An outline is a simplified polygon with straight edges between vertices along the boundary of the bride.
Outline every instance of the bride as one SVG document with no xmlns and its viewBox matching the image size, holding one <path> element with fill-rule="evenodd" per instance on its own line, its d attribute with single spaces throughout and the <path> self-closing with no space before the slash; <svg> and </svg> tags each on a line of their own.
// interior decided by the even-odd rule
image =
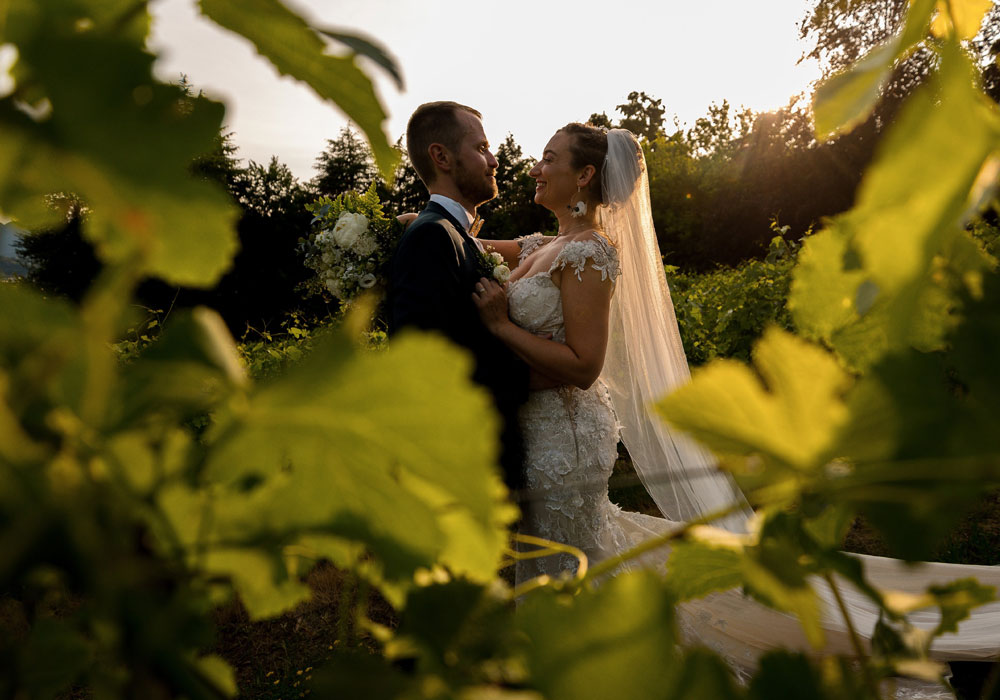
<svg viewBox="0 0 1000 700">
<path fill-rule="evenodd" d="M 710 456 L 690 441 L 668 433 L 645 406 L 689 378 L 651 221 L 647 179 L 641 147 L 629 130 L 606 131 L 588 125 L 570 124 L 556 132 L 530 174 L 536 181 L 535 201 L 556 213 L 560 231 L 554 238 L 535 233 L 516 242 L 491 242 L 505 258 L 519 261 L 505 290 L 495 282 L 480 280 L 474 298 L 485 326 L 535 370 L 559 386 L 532 393 L 518 416 L 525 445 L 526 481 L 530 494 L 520 532 L 579 547 L 593 563 L 611 557 L 688 519 L 744 500 L 716 468 Z M 616 458 L 620 430 L 638 473 L 667 520 L 621 510 L 608 499 L 608 481 Z M 567 554 L 518 562 L 517 580 L 573 569 L 576 560 Z M 738 531 L 751 511 L 745 507 L 741 517 L 730 517 L 723 525 Z"/>
<path fill-rule="evenodd" d="M 703 448 L 666 427 L 649 409 L 649 404 L 690 379 L 652 222 L 646 169 L 642 150 L 631 131 L 570 124 L 555 132 L 530 174 L 536 181 L 535 202 L 554 212 L 560 225 L 557 237 L 536 234 L 514 241 L 490 242 L 515 269 L 506 288 L 484 277 L 477 286 L 473 299 L 487 328 L 537 372 L 548 377 L 556 388 L 533 392 L 518 416 L 525 443 L 525 467 L 529 496 L 520 532 L 575 546 L 593 563 L 619 554 L 643 540 L 678 527 L 680 523 L 736 505 L 736 513 L 713 524 L 735 532 L 745 531 L 751 511 L 742 495 Z M 730 590 L 682 605 L 682 624 L 687 637 L 713 647 L 737 668 L 749 670 L 761 653 L 776 646 L 809 649 L 795 619 Z M 975 575 L 982 583 L 1000 584 L 1000 567 L 929 564 L 911 568 L 894 559 L 862 556 L 869 579 L 878 587 L 921 592 L 929 585 Z M 955 634 L 937 639 L 932 655 L 942 660 L 994 660 L 1000 649 L 1000 603 L 978 608 Z M 608 480 L 616 458 L 619 435 L 663 519 L 624 511 L 608 499 Z M 829 652 L 851 653 L 845 623 L 833 604 L 833 592 L 820 581 L 816 588 L 826 607 L 823 620 Z M 577 559 L 564 555 L 518 560 L 517 581 L 574 570 Z M 856 590 L 837 586 L 856 628 L 869 638 L 878 616 L 876 607 Z M 934 625 L 936 612 L 910 616 L 917 625 Z M 933 697 L 917 689 L 909 697 Z"/>
</svg>

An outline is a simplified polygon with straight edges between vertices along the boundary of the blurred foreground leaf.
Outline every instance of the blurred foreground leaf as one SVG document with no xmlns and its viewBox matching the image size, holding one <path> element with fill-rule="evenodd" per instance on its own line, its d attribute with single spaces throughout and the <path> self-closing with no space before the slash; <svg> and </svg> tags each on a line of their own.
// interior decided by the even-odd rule
<svg viewBox="0 0 1000 700">
<path fill-rule="evenodd" d="M 237 33 L 252 42 L 260 54 L 267 58 L 280 73 L 305 82 L 321 97 L 339 107 L 366 134 L 376 161 L 384 178 L 390 181 L 399 156 L 386 139 L 382 124 L 386 117 L 369 78 L 356 66 L 353 55 L 344 57 L 331 55 L 317 30 L 278 0 L 199 0 L 201 11 L 221 26 Z M 376 61 L 383 65 L 391 66 L 390 72 L 398 79 L 398 72 L 384 53 L 376 53 Z M 359 45 L 355 36 L 346 43 L 356 50 L 360 48 L 367 54 L 373 54 L 371 44 Z M 344 42 L 345 36 L 335 34 L 334 38 Z"/>
</svg>

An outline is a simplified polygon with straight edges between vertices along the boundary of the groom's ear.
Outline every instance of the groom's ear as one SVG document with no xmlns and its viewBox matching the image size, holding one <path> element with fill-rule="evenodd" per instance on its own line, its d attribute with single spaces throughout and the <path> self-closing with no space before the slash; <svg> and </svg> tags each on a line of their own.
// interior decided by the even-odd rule
<svg viewBox="0 0 1000 700">
<path fill-rule="evenodd" d="M 428 153 L 436 168 L 444 172 L 450 172 L 453 165 L 453 159 L 450 150 L 442 144 L 436 143 L 432 143 L 428 148 Z"/>
</svg>

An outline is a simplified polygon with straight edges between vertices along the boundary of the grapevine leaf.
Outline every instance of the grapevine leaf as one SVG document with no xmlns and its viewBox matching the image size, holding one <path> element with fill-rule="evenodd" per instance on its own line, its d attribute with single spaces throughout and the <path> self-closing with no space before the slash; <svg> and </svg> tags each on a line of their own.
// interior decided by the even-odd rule
<svg viewBox="0 0 1000 700">
<path fill-rule="evenodd" d="M 959 228 L 991 192 L 1000 141 L 1000 114 L 974 86 L 971 66 L 959 47 L 947 43 L 942 50 L 941 68 L 933 80 L 912 97 L 880 147 L 878 161 L 866 172 L 855 208 L 834 220 L 829 230 L 806 245 L 810 252 L 796 273 L 789 305 L 808 335 L 830 342 L 852 366 L 864 370 L 885 353 L 907 347 L 929 350 L 942 348 L 945 334 L 952 325 L 957 293 L 968 287 L 973 290 L 989 261 Z M 870 287 L 864 315 L 858 307 L 861 285 Z"/>
<path fill-rule="evenodd" d="M 816 562 L 812 545 L 799 528 L 796 520 L 780 512 L 769 515 L 762 527 L 757 546 L 747 548 L 742 560 L 743 575 L 747 591 L 771 607 L 793 613 L 799 618 L 808 641 L 816 648 L 822 648 L 825 638 L 820 618 L 819 600 L 808 579 L 809 575 L 815 572 Z"/>
<path fill-rule="evenodd" d="M 995 601 L 997 592 L 996 587 L 980 584 L 975 578 L 966 578 L 953 581 L 944 586 L 929 586 L 925 594 L 915 594 L 891 592 L 885 595 L 886 607 L 899 615 L 905 615 L 914 611 L 931 607 L 939 608 L 941 616 L 940 622 L 933 632 L 934 636 L 946 633 L 958 633 L 958 624 L 969 617 L 973 608 Z"/>
<path fill-rule="evenodd" d="M 854 294 L 865 278 L 864 272 L 859 269 L 845 269 L 844 261 L 849 252 L 850 240 L 843 228 L 832 227 L 811 236 L 805 241 L 800 252 L 789 295 L 788 307 L 792 314 L 797 328 L 807 337 L 815 339 L 831 339 L 835 331 L 857 321 L 859 315 L 854 305 Z"/>
<path fill-rule="evenodd" d="M 796 470 L 813 470 L 825 463 L 837 429 L 848 418 L 841 396 L 847 387 L 848 377 L 832 356 L 819 348 L 776 328 L 770 328 L 754 348 L 754 361 L 760 377 L 741 363 L 719 360 L 696 372 L 691 382 L 660 401 L 658 408 L 665 418 L 718 453 L 744 455 L 759 453 Z"/>
<path fill-rule="evenodd" d="M 985 15 L 994 4 L 993 0 L 948 0 L 944 2 L 938 1 L 938 12 L 931 25 L 931 31 L 936 37 L 943 38 L 950 36 L 953 29 L 955 37 L 959 40 L 970 40 L 978 34 Z"/>
<path fill-rule="evenodd" d="M 484 393 L 468 385 L 468 357 L 435 337 L 402 334 L 385 353 L 353 353 L 339 334 L 321 345 L 280 379 L 262 387 L 241 411 L 219 427 L 220 442 L 213 447 L 205 476 L 224 487 L 212 519 L 215 539 L 226 539 L 311 529 L 366 543 L 384 565 L 387 578 L 408 580 L 418 567 L 430 567 L 439 559 L 453 571 L 483 582 L 492 578 L 507 538 L 506 526 L 515 513 L 503 500 L 504 490 L 495 470 L 497 420 Z"/>
<path fill-rule="evenodd" d="M 673 544 L 667 566 L 668 570 L 667 583 L 680 601 L 703 597 L 712 592 L 734 588 L 742 584 L 742 552 L 727 548 L 717 547 L 704 542 L 683 540 Z"/>
<path fill-rule="evenodd" d="M 354 33 L 348 33 L 328 28 L 316 28 L 320 33 L 343 44 L 358 54 L 370 59 L 387 72 L 394 80 L 400 90 L 405 89 L 403 78 L 398 66 L 385 49 L 370 39 Z"/>
<path fill-rule="evenodd" d="M 804 655 L 781 651 L 776 651 L 768 654 L 761 658 L 758 670 L 751 682 L 748 694 L 749 700 L 767 700 L 778 697 L 788 700 L 816 700 L 826 697 L 821 680 Z"/>
<path fill-rule="evenodd" d="M 383 700 L 424 697 L 426 688 L 421 686 L 421 679 L 414 677 L 387 663 L 383 657 L 364 651 L 342 652 L 315 670 L 310 687 L 316 697 L 337 698 L 375 698 Z"/>
<path fill-rule="evenodd" d="M 679 671 L 672 688 L 659 697 L 674 698 L 688 700 L 737 700 L 743 697 L 737 689 L 731 670 L 719 656 L 705 649 L 694 648 L 686 651 L 679 665 Z"/>
<path fill-rule="evenodd" d="M 844 71 L 833 76 L 820 84 L 815 93 L 813 106 L 817 136 L 828 138 L 839 133 L 849 131 L 868 117 L 890 76 L 890 67 L 898 54 L 899 40 L 893 40 L 874 49 L 865 57 Z"/>
<path fill-rule="evenodd" d="M 443 678 L 454 688 L 474 681 L 484 664 L 502 668 L 515 645 L 513 617 L 508 601 L 486 586 L 460 580 L 454 580 L 449 583 L 418 587 L 411 590 L 395 636 L 385 647 L 389 657 L 415 656 L 417 673 Z"/>
<path fill-rule="evenodd" d="M 198 0 L 202 13 L 221 26 L 246 38 L 272 63 L 279 72 L 305 82 L 321 97 L 332 102 L 357 124 L 366 135 L 383 178 L 390 181 L 399 156 L 386 137 L 382 126 L 386 115 L 374 91 L 371 81 L 356 65 L 353 56 L 343 57 L 328 55 L 327 48 L 316 29 L 278 0 Z"/>
<path fill-rule="evenodd" d="M 21 670 L 24 686 L 32 697 L 52 697 L 64 690 L 85 670 L 92 660 L 92 651 L 87 641 L 67 623 L 51 619 L 41 618 L 34 623 L 21 657 Z"/>
<path fill-rule="evenodd" d="M 215 684 L 216 688 L 224 693 L 225 697 L 235 697 L 237 693 L 237 683 L 234 669 L 223 659 L 216 655 L 207 655 L 196 659 L 196 664 L 202 673 Z"/>
<path fill-rule="evenodd" d="M 70 193 L 84 202 L 88 212 L 83 230 L 105 263 L 134 266 L 140 273 L 155 275 L 173 283 L 204 287 L 213 284 L 229 265 L 237 243 L 232 227 L 237 210 L 218 186 L 190 175 L 191 161 L 213 150 L 223 115 L 223 106 L 203 98 L 186 97 L 179 88 L 156 83 L 151 74 L 153 59 L 138 43 L 104 38 L 93 33 L 46 36 L 44 25 L 30 43 L 18 45 L 22 60 L 31 64 L 34 79 L 45 88 L 52 114 L 37 122 L 16 108 L 13 96 L 0 101 L 0 152 L 9 153 L 0 172 L 0 203 L 5 211 L 29 227 L 50 223 L 60 212 L 49 209 L 42 193 Z"/>
<path fill-rule="evenodd" d="M 863 58 L 844 71 L 829 78 L 816 89 L 813 104 L 817 137 L 824 138 L 848 131 L 867 118 L 879 98 L 897 59 L 908 54 L 916 43 L 924 39 L 932 11 L 937 0 L 914 0 L 910 5 L 903 31 L 891 40 L 873 49 Z"/>
<path fill-rule="evenodd" d="M 570 598 L 546 589 L 533 594 L 518 607 L 518 623 L 530 642 L 526 651 L 530 685 L 551 700 L 566 700 L 583 697 L 661 698 L 677 672 L 678 662 L 673 599 L 657 575 L 650 572 L 635 572 L 618 575 L 597 588 Z"/>
<path fill-rule="evenodd" d="M 202 568 L 206 574 L 228 576 L 239 593 L 241 601 L 254 618 L 272 617 L 288 610 L 309 597 L 309 589 L 305 584 L 287 574 L 280 562 L 259 549 L 239 548 L 220 548 L 209 551 L 201 560 Z"/>
<path fill-rule="evenodd" d="M 140 420 L 150 411 L 165 412 L 170 411 L 183 418 L 214 408 L 225 397 L 235 390 L 246 386 L 247 380 L 239 361 L 235 345 L 218 313 L 205 308 L 199 308 L 187 313 L 178 313 L 165 328 L 161 336 L 144 350 L 138 359 L 124 368 L 122 393 L 119 402 L 120 421 L 123 425 L 137 416 Z"/>
</svg>

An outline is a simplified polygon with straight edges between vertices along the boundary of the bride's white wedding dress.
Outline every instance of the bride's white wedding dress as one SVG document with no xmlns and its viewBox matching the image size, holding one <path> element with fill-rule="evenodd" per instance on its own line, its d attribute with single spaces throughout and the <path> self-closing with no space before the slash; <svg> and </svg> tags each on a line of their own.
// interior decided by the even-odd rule
<svg viewBox="0 0 1000 700">
<path fill-rule="evenodd" d="M 527 494 L 522 503 L 525 515 L 520 531 L 552 541 L 570 544 L 582 550 L 591 562 L 611 558 L 671 526 L 667 520 L 622 510 L 608 498 L 608 481 L 616 460 L 620 429 L 605 382 L 599 379 L 586 391 L 570 385 L 531 393 L 518 418 L 524 441 Z M 585 266 L 592 267 L 614 282 L 621 272 L 616 248 L 596 232 L 591 239 L 555 243 L 553 238 L 537 234 L 521 239 L 523 260 L 545 244 L 563 245 L 547 272 L 512 280 L 508 288 L 509 314 L 516 324 L 539 335 L 551 335 L 556 342 L 566 342 L 560 290 L 550 278 L 556 270 L 565 270 L 563 278 L 569 284 L 572 276 L 579 277 Z M 575 568 L 577 560 L 568 553 L 517 562 L 516 580 L 523 581 L 543 574 L 556 575 Z"/>
<path fill-rule="evenodd" d="M 512 280 L 507 290 L 510 318 L 522 328 L 566 342 L 560 290 L 550 277 L 561 269 L 561 284 L 573 284 L 585 267 L 593 267 L 616 284 L 611 309 L 608 350 L 601 378 L 587 390 L 565 387 L 532 393 L 518 416 L 524 440 L 527 492 L 520 532 L 577 547 L 594 563 L 618 555 L 642 541 L 680 526 L 683 522 L 745 500 L 733 483 L 717 469 L 713 456 L 692 441 L 669 430 L 649 409 L 649 403 L 689 380 L 689 374 L 652 225 L 645 165 L 630 133 L 612 129 L 602 183 L 613 204 L 602 212 L 602 227 L 611 242 L 596 232 L 591 240 L 562 241 L 536 234 L 521 239 L 523 261 L 543 245 L 563 246 L 546 272 Z M 679 618 L 685 639 L 715 649 L 743 678 L 751 674 L 761 654 L 778 647 L 813 653 L 796 618 L 761 605 L 733 589 L 681 604 Z M 869 581 L 881 589 L 918 592 L 968 576 L 1000 589 L 1000 567 L 926 563 L 913 567 L 891 558 L 860 555 Z M 1000 658 L 1000 601 L 976 609 L 955 633 L 935 639 L 931 655 L 940 660 L 995 661 Z M 616 460 L 619 437 L 625 443 L 640 477 L 662 514 L 662 518 L 624 511 L 608 499 L 608 481 Z M 827 653 L 853 655 L 846 624 L 830 589 L 823 580 L 812 581 L 821 601 Z M 838 581 L 838 591 L 856 629 L 868 643 L 879 615 L 876 605 L 844 581 Z M 576 569 L 575 557 L 563 555 L 518 560 L 515 576 L 519 583 L 542 574 L 555 575 Z M 895 697 L 913 699 L 954 697 L 939 685 L 906 680 L 898 682 Z M 744 531 L 749 508 L 716 524 L 734 531 Z M 939 616 L 932 610 L 909 615 L 912 623 L 925 628 L 936 626 Z M 664 548 L 643 557 L 636 565 L 663 566 L 668 553 Z"/>
</svg>

